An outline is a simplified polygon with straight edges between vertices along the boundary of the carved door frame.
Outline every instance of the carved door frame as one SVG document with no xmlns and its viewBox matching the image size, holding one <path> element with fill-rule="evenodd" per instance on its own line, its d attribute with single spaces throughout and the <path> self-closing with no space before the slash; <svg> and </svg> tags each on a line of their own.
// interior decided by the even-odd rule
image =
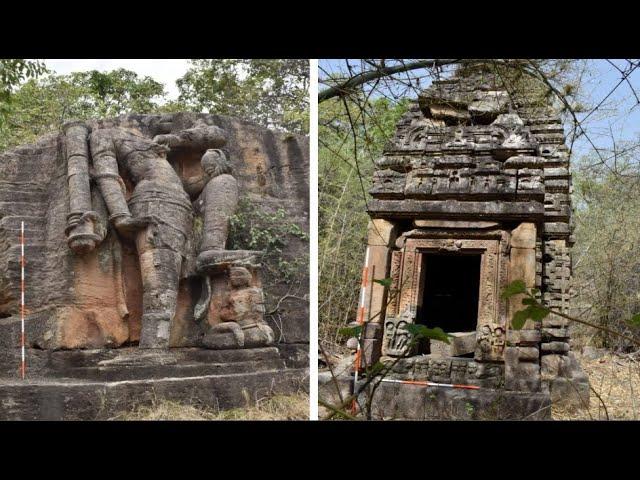
<svg viewBox="0 0 640 480">
<path fill-rule="evenodd" d="M 424 286 L 423 255 L 433 253 L 479 254 L 481 258 L 480 264 L 480 288 L 478 305 L 476 361 L 502 361 L 507 324 L 507 302 L 500 298 L 500 293 L 508 284 L 509 264 L 507 236 L 496 238 L 494 234 L 493 238 L 407 238 L 405 243 L 399 268 L 399 286 L 400 292 L 393 312 L 388 312 L 391 316 L 415 323 L 418 306 Z"/>
</svg>

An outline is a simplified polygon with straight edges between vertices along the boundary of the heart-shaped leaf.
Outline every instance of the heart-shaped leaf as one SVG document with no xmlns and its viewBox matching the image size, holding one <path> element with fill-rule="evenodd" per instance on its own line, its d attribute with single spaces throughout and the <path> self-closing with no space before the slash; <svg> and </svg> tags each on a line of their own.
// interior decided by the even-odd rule
<svg viewBox="0 0 640 480">
<path fill-rule="evenodd" d="M 362 326 L 358 325 L 358 326 L 340 328 L 338 331 L 339 334 L 346 337 L 359 337 L 362 330 Z"/>
<path fill-rule="evenodd" d="M 390 287 L 392 283 L 392 279 L 390 278 L 386 278 L 384 279 L 374 279 L 373 282 L 377 283 L 385 287 Z"/>
<path fill-rule="evenodd" d="M 526 286 L 523 280 L 515 280 L 506 287 L 501 294 L 502 298 L 507 299 L 515 295 L 520 294 L 525 294 L 527 290 L 526 291 Z"/>
<path fill-rule="evenodd" d="M 527 309 L 516 312 L 513 316 L 511 324 L 514 330 L 518 330 L 522 329 L 525 323 L 528 318 L 528 313 Z"/>
<path fill-rule="evenodd" d="M 424 338 L 436 340 L 446 342 L 444 343 L 450 344 L 450 335 L 446 333 L 439 327 L 429 328 L 424 325 L 418 324 L 408 324 L 406 327 L 410 334 L 411 334 L 416 338 Z"/>
</svg>

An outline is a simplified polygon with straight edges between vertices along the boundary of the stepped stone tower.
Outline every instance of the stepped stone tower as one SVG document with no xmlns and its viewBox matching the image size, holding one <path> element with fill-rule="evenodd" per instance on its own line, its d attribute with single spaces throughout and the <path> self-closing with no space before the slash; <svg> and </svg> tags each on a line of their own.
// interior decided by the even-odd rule
<svg viewBox="0 0 640 480">
<path fill-rule="evenodd" d="M 546 395 L 554 401 L 588 402 L 589 382 L 570 351 L 567 320 L 551 314 L 541 322 L 528 321 L 521 331 L 510 328 L 513 313 L 522 309 L 522 295 L 506 300 L 499 295 L 510 282 L 519 279 L 540 290 L 542 304 L 566 313 L 570 302 L 572 232 L 569 159 L 560 118 L 547 102 L 535 99 L 530 88 L 513 88 L 487 65 L 477 64 L 458 71 L 451 79 L 436 81 L 418 96 L 398 123 L 396 133 L 376 165 L 368 208 L 371 219 L 368 229 L 368 270 L 373 279 L 392 278 L 391 287 L 369 281 L 363 361 L 369 364 L 401 357 L 392 374 L 396 378 L 476 385 L 485 389 Z M 440 328 L 453 335 L 451 344 L 433 341 L 409 348 L 406 326 L 412 322 Z M 385 400 L 398 405 L 399 389 Z"/>
</svg>

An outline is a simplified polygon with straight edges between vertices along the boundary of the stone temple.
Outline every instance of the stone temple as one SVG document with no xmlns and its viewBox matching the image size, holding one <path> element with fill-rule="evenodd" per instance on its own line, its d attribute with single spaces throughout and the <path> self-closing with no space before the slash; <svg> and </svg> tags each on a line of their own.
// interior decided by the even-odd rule
<svg viewBox="0 0 640 480">
<path fill-rule="evenodd" d="M 396 133 L 376 165 L 368 208 L 371 219 L 368 229 L 368 271 L 371 276 L 365 296 L 366 320 L 363 344 L 364 364 L 398 359 L 390 378 L 480 386 L 479 390 L 451 390 L 383 382 L 373 403 L 379 418 L 436 418 L 445 410 L 454 418 L 511 418 L 550 418 L 549 401 L 566 401 L 574 405 L 588 404 L 589 390 L 587 378 L 570 351 L 567 321 L 553 313 L 540 322 L 529 320 L 520 331 L 510 328 L 512 313 L 523 309 L 521 294 L 505 301 L 500 294 L 511 281 L 522 279 L 528 288 L 538 288 L 544 305 L 568 314 L 570 299 L 572 228 L 570 159 L 560 118 L 547 103 L 542 105 L 524 91 L 515 91 L 488 67 L 478 64 L 460 70 L 449 79 L 436 81 L 418 96 L 398 123 Z M 432 340 L 409 347 L 407 325 L 412 323 L 441 328 L 452 336 L 450 344 Z M 370 281 L 390 277 L 391 286 Z"/>
<path fill-rule="evenodd" d="M 281 209 L 304 231 L 308 231 L 308 138 L 279 133 L 231 118 L 214 115 L 181 113 L 164 115 L 129 115 L 114 119 L 66 122 L 61 132 L 42 137 L 35 143 L 0 153 L 0 415 L 1 419 L 99 419 L 158 398 L 198 403 L 223 408 L 244 405 L 248 399 L 306 388 L 308 357 L 308 306 L 303 298 L 285 298 L 289 286 L 261 284 L 261 251 L 227 249 L 230 221 L 242 199 L 263 210 Z M 21 289 L 20 224 L 25 222 L 25 319 L 26 379 L 21 379 Z M 277 323 L 265 310 L 264 286 L 279 299 Z M 287 244 L 293 255 L 306 258 L 309 243 L 298 237 Z M 308 276 L 300 282 L 308 289 Z"/>
</svg>

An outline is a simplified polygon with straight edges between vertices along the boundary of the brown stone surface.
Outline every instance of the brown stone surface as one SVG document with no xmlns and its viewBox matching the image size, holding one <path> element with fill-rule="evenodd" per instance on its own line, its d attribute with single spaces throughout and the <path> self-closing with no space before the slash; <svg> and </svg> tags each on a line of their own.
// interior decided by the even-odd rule
<svg viewBox="0 0 640 480">
<path fill-rule="evenodd" d="M 528 289 L 538 288 L 542 305 L 568 313 L 571 276 L 571 176 L 561 119 L 553 109 L 533 104 L 527 96 L 508 91 L 500 77 L 480 63 L 459 70 L 449 78 L 435 81 L 409 107 L 397 124 L 395 135 L 388 143 L 381 158 L 377 160 L 367 211 L 375 221 L 383 220 L 388 230 L 395 226 L 397 239 L 390 249 L 388 275 L 394 295 L 379 288 L 364 306 L 387 304 L 382 334 L 382 353 L 389 357 L 404 356 L 394 373 L 398 378 L 465 379 L 513 391 L 536 392 L 543 390 L 562 396 L 568 392 L 563 386 L 580 368 L 548 370 L 546 357 L 570 357 L 566 321 L 552 313 L 541 322 L 527 321 L 522 331 L 511 330 L 512 315 L 523 308 L 521 294 L 504 301 L 500 295 L 506 286 L 516 280 L 523 280 Z M 431 342 L 431 353 L 439 357 L 436 362 L 421 345 L 408 352 L 406 326 L 429 318 L 423 306 L 426 279 L 423 257 L 427 255 L 480 255 L 479 296 L 473 362 L 463 367 L 455 362 L 455 349 L 437 342 Z M 460 274 L 460 282 L 467 281 L 468 270 Z M 406 418 L 420 418 L 421 414 L 415 412 Z M 546 378 L 541 379 L 540 364 Z"/>
<path fill-rule="evenodd" d="M 224 148 L 224 161 L 232 165 L 240 194 L 267 209 L 284 208 L 289 218 L 304 230 L 308 229 L 308 138 L 281 134 L 230 118 L 203 114 L 171 114 L 167 115 L 133 115 L 69 125 L 65 132 L 40 137 L 35 143 L 0 153 L 0 242 L 5 246 L 0 253 L 0 345 L 13 348 L 19 345 L 19 300 L 20 296 L 19 241 L 20 221 L 26 221 L 26 266 L 27 344 L 49 349 L 115 347 L 140 340 L 143 317 L 171 324 L 165 333 L 172 346 L 195 344 L 202 324 L 196 324 L 193 310 L 203 287 L 193 266 L 201 244 L 192 240 L 191 202 L 197 203 L 210 178 L 224 180 L 224 172 L 214 172 L 216 162 L 200 161 L 208 149 Z M 283 312 L 278 338 L 291 343 L 308 342 L 308 306 L 297 302 L 298 308 Z M 226 224 L 213 218 L 205 228 L 213 242 L 203 247 L 220 247 Z M 211 193 L 214 214 L 227 218 L 234 208 L 220 208 L 223 201 L 231 199 L 224 188 L 216 188 L 217 194 Z M 146 228 L 139 220 L 156 214 L 161 225 L 134 243 L 135 229 Z M 133 158 L 155 162 L 152 179 L 136 169 Z M 153 212 L 145 201 L 155 196 L 165 195 L 162 206 Z M 304 254 L 309 246 L 302 240 L 293 238 L 290 249 Z M 274 296 L 286 294 L 287 285 L 267 286 Z M 146 255 L 147 245 L 161 245 L 171 248 Z M 170 198 L 164 194 L 175 191 L 166 182 L 169 178 L 178 193 Z M 173 214 L 182 208 L 187 214 L 183 220 Z M 129 209 L 135 221 L 122 221 Z M 184 232 L 186 239 L 178 241 L 176 232 Z M 223 276 L 215 285 L 226 285 L 228 280 Z M 206 165 L 213 166 L 207 174 Z"/>
<path fill-rule="evenodd" d="M 472 332 L 457 332 L 449 333 L 452 337 L 449 339 L 450 343 L 448 344 L 442 341 L 432 340 L 430 342 L 430 353 L 435 356 L 448 357 L 459 356 L 469 354 L 474 352 L 476 347 L 476 331 Z"/>
<path fill-rule="evenodd" d="M 383 322 L 384 318 L 384 311 L 386 307 L 385 299 L 388 288 L 380 284 L 373 281 L 388 278 L 390 270 L 391 253 L 390 248 L 395 242 L 395 225 L 385 220 L 377 219 L 372 219 L 369 224 L 367 245 L 369 249 L 368 290 L 365 294 L 369 296 L 370 300 L 367 315 L 367 321 L 371 321 L 379 323 Z"/>
<path fill-rule="evenodd" d="M 19 365 L 19 354 L 0 350 L 0 420 L 104 420 L 143 405 L 151 405 L 162 400 L 223 409 L 247 405 L 247 397 L 253 401 L 275 394 L 292 394 L 308 388 L 308 370 L 304 367 L 288 365 L 277 348 L 270 348 L 219 351 L 179 348 L 162 351 L 134 348 L 60 351 L 40 350 L 27 353 L 31 362 L 26 381 L 19 379 L 13 366 Z"/>
</svg>

